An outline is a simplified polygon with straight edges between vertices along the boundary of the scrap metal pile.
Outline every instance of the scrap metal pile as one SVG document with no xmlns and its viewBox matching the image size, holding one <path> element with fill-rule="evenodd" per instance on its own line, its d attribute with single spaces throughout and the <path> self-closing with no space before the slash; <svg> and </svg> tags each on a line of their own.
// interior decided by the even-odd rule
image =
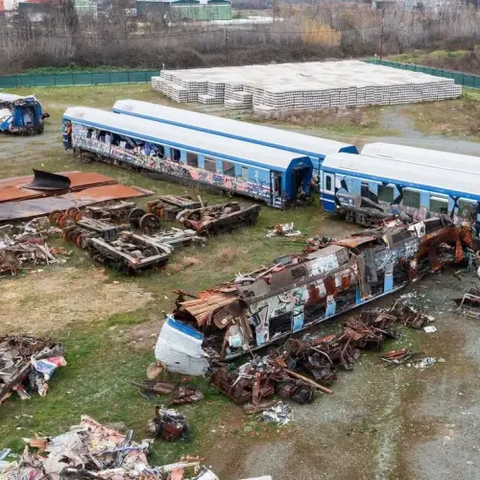
<svg viewBox="0 0 480 480">
<path fill-rule="evenodd" d="M 198 203 L 189 196 L 179 196 L 170 195 L 164 196 L 153 202 L 150 202 L 147 206 L 149 212 L 156 215 L 161 218 L 174 221 L 178 221 L 186 227 L 194 230 L 201 235 L 207 235 L 218 234 L 231 231 L 246 226 L 253 224 L 257 221 L 260 210 L 260 205 L 243 205 L 237 202 L 208 206 L 200 200 Z"/>
<path fill-rule="evenodd" d="M 169 367 L 181 355 L 184 360 L 183 365 L 191 365 L 195 358 L 197 363 L 203 356 L 231 359 L 285 338 L 292 333 L 304 329 L 398 289 L 443 266 L 465 261 L 472 246 L 472 231 L 468 224 L 455 224 L 443 216 L 409 225 L 394 221 L 385 226 L 368 230 L 342 240 L 326 240 L 310 244 L 307 253 L 287 255 L 251 273 L 240 275 L 233 281 L 190 296 L 191 300 L 186 298 L 185 292 L 180 292 L 173 315 L 169 317 L 174 323 L 166 322 L 162 329 L 156 351 L 157 358 Z M 178 324 L 186 325 L 194 332 L 186 335 L 199 335 L 201 348 L 195 346 L 189 360 L 187 351 L 171 341 L 166 343 L 162 338 L 163 330 Z"/>
<path fill-rule="evenodd" d="M 291 338 L 281 347 L 274 350 L 264 357 L 251 360 L 238 368 L 222 364 L 218 365 L 214 374 L 211 378 L 211 382 L 237 404 L 246 404 L 245 410 L 249 413 L 269 408 L 272 404 L 268 403 L 261 404 L 262 399 L 270 397 L 275 393 L 282 398 L 290 399 L 301 404 L 307 403 L 313 400 L 315 392 L 332 393 L 325 385 L 330 386 L 337 378 L 337 372 L 339 367 L 350 371 L 358 360 L 361 349 L 380 349 L 385 339 L 399 337 L 395 327 L 402 325 L 419 329 L 428 321 L 428 317 L 407 306 L 397 303 L 391 309 L 366 311 L 347 320 L 344 329 L 339 333 L 321 337 L 314 337 L 307 335 L 305 339 Z M 306 377 L 304 373 L 310 374 L 315 380 Z M 392 359 L 400 355 L 391 355 Z"/>
<path fill-rule="evenodd" d="M 160 268 L 167 264 L 173 249 L 194 243 L 204 243 L 203 239 L 197 236 L 193 230 L 172 229 L 154 232 L 158 227 L 157 221 L 152 221 L 153 214 L 147 214 L 131 202 L 123 202 L 116 205 L 109 205 L 89 208 L 84 211 L 77 209 L 70 209 L 64 212 L 58 211 L 52 212 L 49 217 L 51 223 L 63 226 L 63 237 L 81 248 L 88 250 L 95 260 L 109 265 L 123 272 L 133 273 L 153 266 Z M 142 227 L 153 234 L 137 234 L 128 230 L 130 227 L 137 228 Z"/>
<path fill-rule="evenodd" d="M 4 275 L 17 275 L 21 270 L 34 265 L 46 265 L 59 262 L 61 260 L 57 258 L 58 251 L 48 245 L 46 240 L 49 235 L 58 230 L 50 227 L 45 222 L 40 219 L 36 219 L 24 224 L 14 225 L 5 225 L 0 228 L 0 277 Z"/>
<path fill-rule="evenodd" d="M 0 223 L 29 219 L 42 216 L 47 216 L 54 211 L 65 211 L 69 209 L 77 209 L 111 200 L 117 200 L 152 195 L 151 191 L 137 187 L 133 187 L 120 184 L 113 178 L 94 172 L 69 172 L 58 174 L 34 170 L 34 176 L 14 177 L 0 180 Z"/>
<path fill-rule="evenodd" d="M 66 365 L 63 346 L 48 339 L 41 339 L 25 335 L 13 335 L 0 338 L 0 405 L 15 391 L 23 399 L 30 399 L 29 391 L 37 391 L 41 396 L 45 396 L 48 390 L 48 382 L 56 368 Z"/>
<path fill-rule="evenodd" d="M 150 466 L 147 457 L 150 441 L 144 440 L 139 444 L 133 441 L 133 433 L 131 429 L 124 435 L 113 429 L 99 423 L 87 416 L 82 416 L 80 425 L 71 427 L 70 431 L 55 437 L 43 437 L 27 440 L 28 444 L 19 462 L 13 462 L 0 470 L 0 480 L 21 480 L 25 479 L 46 480 L 82 480 L 87 479 L 122 480 L 131 479 L 154 480 L 219 480 L 208 468 L 201 466 L 199 462 L 183 461 L 174 464 L 157 467 Z M 31 452 L 35 448 L 35 453 Z"/>
<path fill-rule="evenodd" d="M 458 306 L 458 311 L 468 316 L 475 318 L 480 318 L 480 286 L 473 286 L 468 292 L 463 295 L 463 297 L 454 299 L 454 300 Z"/>
</svg>

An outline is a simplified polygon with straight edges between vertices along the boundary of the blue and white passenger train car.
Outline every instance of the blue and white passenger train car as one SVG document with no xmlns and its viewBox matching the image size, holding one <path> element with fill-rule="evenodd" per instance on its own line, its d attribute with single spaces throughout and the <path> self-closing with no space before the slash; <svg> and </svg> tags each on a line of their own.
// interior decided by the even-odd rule
<svg viewBox="0 0 480 480">
<path fill-rule="evenodd" d="M 114 112 L 148 119 L 193 130 L 204 132 L 283 150 L 304 156 L 308 156 L 312 161 L 314 170 L 317 174 L 321 164 L 326 155 L 342 152 L 354 154 L 358 153 L 356 146 L 332 140 L 240 121 L 200 113 L 141 101 L 127 99 L 117 101 L 112 108 Z"/>
<path fill-rule="evenodd" d="M 443 153 L 445 160 L 433 156 L 417 157 L 410 157 L 403 160 L 394 156 L 377 156 L 365 155 L 340 154 L 327 156 L 322 165 L 321 185 L 320 192 L 322 206 L 327 211 L 345 214 L 347 221 L 368 225 L 381 218 L 385 218 L 394 214 L 407 215 L 417 220 L 421 220 L 445 213 L 453 218 L 468 220 L 480 232 L 480 169 L 474 168 L 475 156 L 464 162 L 447 162 L 447 158 L 451 158 L 450 154 Z"/>
<path fill-rule="evenodd" d="M 311 196 L 312 162 L 309 157 L 269 147 L 153 121 L 86 107 L 70 107 L 63 116 L 64 147 L 80 152 L 84 160 L 103 160 L 155 173 L 168 179 L 201 184 L 259 199 L 272 206 L 281 208 L 288 204 L 307 199 Z"/>
</svg>

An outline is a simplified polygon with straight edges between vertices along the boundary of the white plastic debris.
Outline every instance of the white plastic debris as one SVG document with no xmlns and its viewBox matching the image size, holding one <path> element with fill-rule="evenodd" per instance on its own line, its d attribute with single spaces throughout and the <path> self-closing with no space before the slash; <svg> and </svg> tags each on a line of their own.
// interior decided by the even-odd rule
<svg viewBox="0 0 480 480">
<path fill-rule="evenodd" d="M 288 237 L 299 236 L 302 234 L 300 230 L 294 230 L 294 222 L 289 223 L 275 225 L 275 227 L 267 233 L 266 237 L 283 236 Z"/>
<path fill-rule="evenodd" d="M 437 328 L 435 326 L 431 325 L 429 326 L 422 327 L 426 333 L 433 333 L 437 332 Z"/>
<path fill-rule="evenodd" d="M 203 335 L 192 328 L 179 322 L 168 316 L 160 332 L 155 349 L 155 354 L 156 360 L 162 362 L 169 371 L 184 374 L 198 376 L 204 375 L 208 368 L 207 354 L 202 350 Z"/>
<path fill-rule="evenodd" d="M 267 423 L 274 422 L 279 426 L 283 426 L 289 424 L 291 420 L 291 416 L 292 412 L 290 405 L 283 402 L 278 402 L 275 406 L 269 409 L 262 412 L 263 421 Z"/>
</svg>

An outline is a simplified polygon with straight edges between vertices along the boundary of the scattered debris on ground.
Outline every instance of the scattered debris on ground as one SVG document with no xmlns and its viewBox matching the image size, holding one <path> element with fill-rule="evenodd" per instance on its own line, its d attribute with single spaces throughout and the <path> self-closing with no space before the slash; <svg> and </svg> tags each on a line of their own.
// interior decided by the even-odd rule
<svg viewBox="0 0 480 480">
<path fill-rule="evenodd" d="M 57 368 L 66 365 L 63 346 L 48 339 L 41 339 L 26 335 L 12 335 L 0 338 L 0 404 L 6 400 L 13 392 L 17 393 L 21 399 L 29 399 L 31 392 L 36 391 L 42 396 L 46 396 L 48 389 L 48 382 Z"/>
<path fill-rule="evenodd" d="M 480 318 L 480 286 L 474 286 L 466 293 L 460 298 L 455 298 L 454 300 L 458 306 L 457 311 L 468 316 L 475 318 Z"/>
<path fill-rule="evenodd" d="M 153 440 L 147 439 L 139 443 L 133 442 L 133 431 L 129 430 L 125 435 L 112 428 L 103 425 L 88 416 L 82 416 L 80 424 L 71 427 L 69 431 L 55 437 L 37 437 L 24 440 L 27 444 L 20 460 L 11 462 L 0 460 L 0 480 L 83 480 L 87 479 L 118 480 L 136 479 L 149 480 L 219 480 L 215 474 L 196 459 L 186 458 L 176 463 L 162 466 L 151 467 L 147 458 L 150 445 Z M 0 452 L 0 459 L 5 459 L 10 452 L 8 448 Z"/>
<path fill-rule="evenodd" d="M 387 367 L 393 366 L 397 366 L 405 363 L 412 358 L 415 354 L 415 352 L 410 351 L 406 349 L 396 350 L 387 352 L 381 356 L 381 360 L 387 363 Z"/>
<path fill-rule="evenodd" d="M 44 218 L 40 218 L 21 224 L 0 226 L 0 276 L 5 275 L 16 275 L 21 271 L 36 265 L 47 265 L 66 261 L 57 257 L 59 253 L 66 255 L 67 251 L 60 252 L 48 245 L 47 240 L 48 236 L 54 233 L 58 233 L 59 229 L 49 226 L 48 219 Z"/>
<path fill-rule="evenodd" d="M 266 237 L 273 237 L 278 236 L 289 237 L 300 236 L 302 235 L 301 231 L 294 229 L 294 223 L 292 222 L 290 223 L 280 224 L 276 224 L 266 235 Z"/>
<path fill-rule="evenodd" d="M 189 441 L 192 440 L 192 432 L 186 416 L 176 410 L 170 409 L 165 409 L 157 406 L 155 409 L 155 417 L 148 422 L 148 436 L 151 438 L 161 438 L 169 442 L 181 439 Z"/>
<path fill-rule="evenodd" d="M 143 392 L 148 392 L 157 395 L 169 395 L 169 399 L 167 403 L 175 405 L 193 403 L 202 400 L 204 396 L 201 390 L 183 385 L 178 382 L 173 382 L 165 380 L 147 380 L 142 384 L 135 382 L 134 385 L 138 387 Z"/>
<path fill-rule="evenodd" d="M 282 402 L 278 402 L 277 404 L 269 409 L 262 411 L 262 417 L 263 421 L 267 423 L 273 422 L 280 426 L 284 426 L 290 423 L 291 421 L 292 408 L 289 404 Z"/>
<path fill-rule="evenodd" d="M 183 211 L 177 215 L 178 219 L 185 227 L 193 229 L 200 235 L 210 235 L 219 234 L 232 231 L 256 223 L 261 209 L 260 205 L 243 205 L 237 202 L 229 203 L 200 208 L 192 210 L 188 209 Z"/>
</svg>

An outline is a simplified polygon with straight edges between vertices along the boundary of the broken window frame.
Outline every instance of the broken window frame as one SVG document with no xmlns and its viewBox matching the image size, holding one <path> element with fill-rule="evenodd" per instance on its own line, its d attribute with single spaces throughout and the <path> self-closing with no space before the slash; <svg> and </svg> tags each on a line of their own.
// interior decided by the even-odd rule
<svg viewBox="0 0 480 480">
<path fill-rule="evenodd" d="M 210 172 L 215 173 L 217 172 L 217 168 L 216 159 L 212 157 L 208 157 L 206 155 L 204 158 L 204 168 L 205 170 Z"/>
<path fill-rule="evenodd" d="M 170 147 L 170 154 L 171 160 L 178 162 L 181 160 L 181 150 L 178 149 L 173 147 Z"/>
<path fill-rule="evenodd" d="M 223 160 L 222 163 L 222 171 L 224 175 L 232 177 L 235 177 L 235 163 Z"/>
<path fill-rule="evenodd" d="M 395 196 L 395 187 L 392 185 L 378 185 L 377 196 L 379 201 L 385 202 L 390 204 L 393 203 Z M 389 199 L 385 198 L 385 197 L 388 192 L 392 193 L 391 194 L 391 198 L 389 193 L 388 198 Z"/>
<path fill-rule="evenodd" d="M 189 166 L 196 168 L 198 168 L 198 154 L 194 152 L 191 152 L 187 151 L 186 158 L 186 164 Z"/>
<path fill-rule="evenodd" d="M 416 209 L 420 208 L 421 202 L 421 191 L 420 191 L 416 189 L 404 188 L 403 191 L 403 196 L 402 203 L 404 207 L 407 207 Z M 406 194 L 409 194 L 417 196 L 418 200 L 419 201 L 412 202 L 409 201 L 407 204 L 407 199 L 408 195 Z"/>
<path fill-rule="evenodd" d="M 430 195 L 429 202 L 429 211 L 434 213 L 443 214 L 447 214 L 448 212 L 448 198 L 446 197 L 441 196 L 437 195 Z M 432 201 L 437 203 L 437 205 L 441 204 L 440 208 L 434 208 L 434 203 L 433 205 Z"/>
</svg>

